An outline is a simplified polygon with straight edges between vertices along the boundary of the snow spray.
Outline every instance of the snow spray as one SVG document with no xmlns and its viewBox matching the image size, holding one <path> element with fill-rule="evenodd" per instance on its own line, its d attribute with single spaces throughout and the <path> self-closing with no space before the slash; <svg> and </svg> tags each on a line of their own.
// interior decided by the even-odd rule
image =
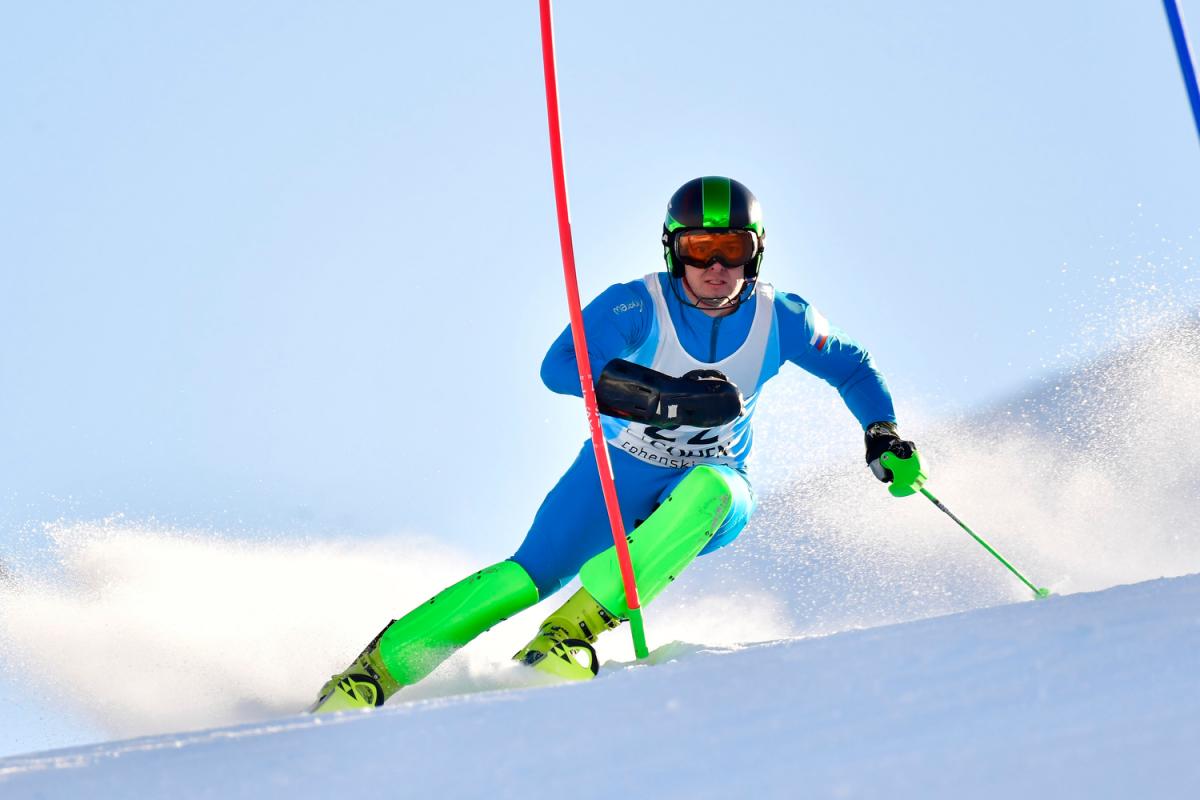
<svg viewBox="0 0 1200 800">
<path fill-rule="evenodd" d="M 177 528 L 119 517 L 99 522 L 59 522 L 44 527 L 49 552 L 37 564 L 9 556 L 0 583 L 0 670 L 34 694 L 54 698 L 64 713 L 83 716 L 112 736 L 131 736 L 279 717 L 305 707 L 320 684 L 385 623 L 502 553 L 466 553 L 407 530 L 379 540 L 254 539 L 225 532 Z M 1174 304 L 1159 275 L 1081 320 L 1080 352 L 1020 393 L 954 418 L 935 418 L 912 407 L 904 409 L 905 430 L 917 440 L 931 481 L 1006 554 L 1060 595 L 1200 572 L 1200 531 L 1193 515 L 1200 496 L 1200 428 L 1195 422 L 1200 386 L 1200 317 L 1194 307 Z M 1028 593 L 920 501 L 892 498 L 862 464 L 862 440 L 838 397 L 823 384 L 792 369 L 768 384 L 755 421 L 758 512 L 737 542 L 700 559 L 655 604 L 655 639 L 708 648 L 839 632 L 1025 600 Z M 545 612 L 537 606 L 493 628 L 405 693 L 409 700 L 528 685 L 542 676 L 509 661 Z M 604 641 L 603 660 L 633 660 L 628 638 Z M 797 444 L 816 456 L 798 464 Z M 845 436 L 828 424 L 847 416 Z"/>
</svg>

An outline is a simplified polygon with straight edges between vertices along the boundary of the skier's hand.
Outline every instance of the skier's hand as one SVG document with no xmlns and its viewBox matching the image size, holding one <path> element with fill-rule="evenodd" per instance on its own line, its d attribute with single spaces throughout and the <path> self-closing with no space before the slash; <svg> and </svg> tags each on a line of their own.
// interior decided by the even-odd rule
<svg viewBox="0 0 1200 800">
<path fill-rule="evenodd" d="M 698 427 L 713 427 L 726 424 L 744 414 L 744 399 L 739 389 L 721 371 L 713 369 L 698 369 L 687 372 L 675 381 L 674 385 L 663 392 L 660 401 L 664 410 L 669 409 L 671 404 L 678 405 L 676 425 L 680 424 Z"/>
<path fill-rule="evenodd" d="M 868 426 L 865 432 L 866 460 L 873 474 L 882 482 L 889 483 L 894 479 L 893 472 L 881 463 L 881 457 L 886 453 L 890 453 L 902 459 L 911 459 L 914 455 L 917 447 L 911 442 L 900 438 L 895 423 L 889 422 L 876 422 Z"/>
<path fill-rule="evenodd" d="M 683 380 L 717 380 L 729 383 L 727 376 L 721 371 L 714 369 L 696 369 L 683 374 L 680 379 Z"/>
</svg>

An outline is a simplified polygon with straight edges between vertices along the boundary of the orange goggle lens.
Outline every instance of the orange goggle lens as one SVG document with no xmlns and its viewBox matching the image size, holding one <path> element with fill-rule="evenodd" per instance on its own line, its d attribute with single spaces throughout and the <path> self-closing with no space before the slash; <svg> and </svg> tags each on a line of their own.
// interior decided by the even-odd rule
<svg viewBox="0 0 1200 800">
<path fill-rule="evenodd" d="M 743 230 L 714 231 L 702 229 L 680 231 L 674 238 L 674 255 L 685 264 L 696 267 L 707 267 L 718 261 L 728 267 L 738 267 L 746 265 L 757 255 L 759 247 L 759 238 L 753 231 Z"/>
</svg>

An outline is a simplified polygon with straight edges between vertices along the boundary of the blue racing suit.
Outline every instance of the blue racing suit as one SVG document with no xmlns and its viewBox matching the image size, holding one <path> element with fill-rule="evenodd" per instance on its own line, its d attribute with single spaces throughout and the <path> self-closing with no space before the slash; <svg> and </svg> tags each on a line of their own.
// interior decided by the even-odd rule
<svg viewBox="0 0 1200 800">
<path fill-rule="evenodd" d="M 721 368 L 746 396 L 746 415 L 723 429 L 692 431 L 689 435 L 602 417 L 624 524 L 629 531 L 649 516 L 696 464 L 712 464 L 727 481 L 733 497 L 730 512 L 701 555 L 728 544 L 742 531 L 756 503 L 745 466 L 752 442 L 751 420 L 759 389 L 787 360 L 833 385 L 863 428 L 876 421 L 896 422 L 890 393 L 868 352 L 800 297 L 759 283 L 750 298 L 725 317 L 711 317 L 683 300 L 679 281 L 663 271 L 641 280 L 610 286 L 582 311 L 594 381 L 610 359 L 623 358 L 676 375 L 695 367 Z M 613 545 L 591 442 L 586 442 L 572 465 L 546 497 L 513 560 L 529 573 L 543 599 L 570 581 L 589 558 Z M 560 394 L 582 396 L 570 327 L 553 342 L 542 364 L 541 377 L 548 388 Z"/>
</svg>

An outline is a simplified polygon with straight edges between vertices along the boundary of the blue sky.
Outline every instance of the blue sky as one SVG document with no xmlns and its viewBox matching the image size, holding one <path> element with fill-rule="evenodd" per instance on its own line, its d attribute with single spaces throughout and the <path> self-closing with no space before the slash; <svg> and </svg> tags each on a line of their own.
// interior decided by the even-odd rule
<svg viewBox="0 0 1200 800">
<path fill-rule="evenodd" d="M 536 378 L 542 353 L 566 321 L 547 146 L 536 2 L 381 4 L 30 4 L 8 10 L 0 30 L 0 184 L 0 421 L 0 553 L 18 553 L 41 522 L 114 516 L 241 534 L 381 535 L 413 530 L 503 558 L 586 433 L 579 403 L 548 394 Z M 815 3 L 557 4 L 556 27 L 567 167 L 582 294 L 661 268 L 658 234 L 667 197 L 689 177 L 728 173 L 752 187 L 763 204 L 769 236 L 763 277 L 808 299 L 872 350 L 894 386 L 900 412 L 945 413 L 1004 397 L 1060 363 L 1055 357 L 1103 344 L 1103 319 L 1147 287 L 1192 303 L 1200 226 L 1200 151 L 1160 5 L 1156 2 Z M 1200 19 L 1195 1 L 1182 3 L 1185 18 Z"/>
</svg>

